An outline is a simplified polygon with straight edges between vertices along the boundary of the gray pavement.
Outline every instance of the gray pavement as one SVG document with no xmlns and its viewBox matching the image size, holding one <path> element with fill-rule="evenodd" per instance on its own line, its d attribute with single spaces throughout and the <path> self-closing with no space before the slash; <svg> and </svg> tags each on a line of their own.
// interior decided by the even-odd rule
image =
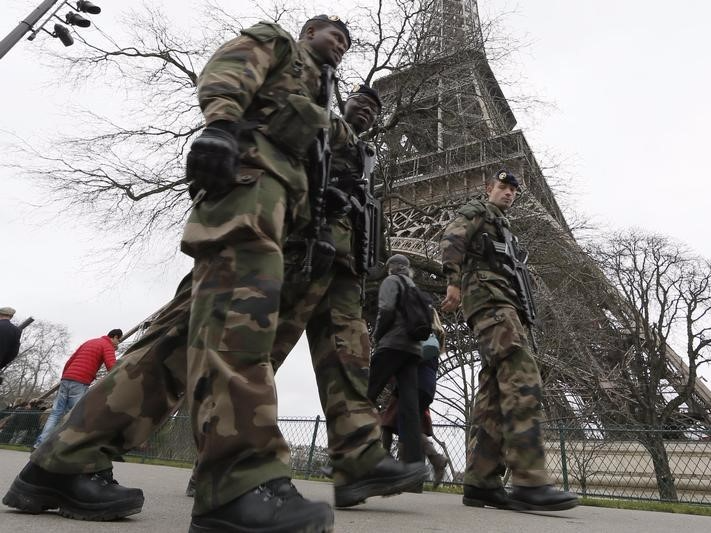
<svg viewBox="0 0 711 533">
<path fill-rule="evenodd" d="M 470 508 L 461 504 L 461 496 L 426 492 L 422 494 L 405 494 L 389 498 L 372 498 L 365 504 L 352 509 L 336 511 L 336 533 L 485 532 L 550 533 L 575 531 L 597 533 L 637 532 L 652 533 L 707 533 L 711 531 L 711 517 L 584 507 L 558 513 L 520 513 L 509 511 Z M 65 519 L 52 512 L 36 515 L 23 514 L 0 505 L 0 533 L 103 533 L 166 532 L 175 533 L 187 531 L 192 500 L 183 496 L 189 473 L 186 469 L 136 464 L 116 463 L 113 475 L 124 485 L 143 488 L 147 500 L 142 513 L 117 522 L 85 522 Z M 0 450 L 0 495 L 4 495 L 12 480 L 28 460 L 29 453 Z M 296 481 L 299 490 L 308 498 L 332 502 L 332 488 L 329 483 Z"/>
</svg>

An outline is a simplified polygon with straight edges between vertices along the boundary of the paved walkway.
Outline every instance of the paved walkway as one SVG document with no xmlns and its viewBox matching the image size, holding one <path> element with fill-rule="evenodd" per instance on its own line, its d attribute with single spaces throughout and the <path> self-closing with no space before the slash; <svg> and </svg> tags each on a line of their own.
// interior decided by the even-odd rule
<svg viewBox="0 0 711 533">
<path fill-rule="evenodd" d="M 584 507 L 557 513 L 520 513 L 509 511 L 470 508 L 461 504 L 461 496 L 426 492 L 422 494 L 405 494 L 389 498 L 372 498 L 365 504 L 349 510 L 337 510 L 336 515 L 336 532 L 341 533 L 357 533 L 478 532 L 554 533 L 558 532 L 613 533 L 643 532 L 648 533 L 707 533 L 711 531 L 711 517 Z M 189 474 L 189 470 L 170 467 L 117 463 L 114 472 L 115 476 L 123 485 L 143 488 L 147 500 L 142 513 L 117 522 L 85 522 L 65 519 L 53 513 L 30 515 L 20 513 L 0 505 L 0 533 L 132 533 L 136 532 L 175 533 L 187 531 L 192 500 L 185 497 L 183 493 Z M 24 452 L 0 450 L 0 495 L 4 495 L 12 480 L 25 464 L 29 455 Z M 331 484 L 319 482 L 295 481 L 298 488 L 306 497 L 333 502 Z"/>
</svg>

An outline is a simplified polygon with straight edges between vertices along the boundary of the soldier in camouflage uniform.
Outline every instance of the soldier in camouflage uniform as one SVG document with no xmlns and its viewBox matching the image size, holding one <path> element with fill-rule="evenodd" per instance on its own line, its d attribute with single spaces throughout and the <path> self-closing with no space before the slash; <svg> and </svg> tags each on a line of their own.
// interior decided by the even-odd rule
<svg viewBox="0 0 711 533">
<path fill-rule="evenodd" d="M 276 24 L 262 23 L 242 31 L 242 35 L 220 47 L 207 64 L 198 82 L 198 96 L 208 125 L 188 153 L 187 172 L 195 202 L 184 231 L 181 248 L 195 259 L 188 339 L 187 388 L 199 458 L 197 491 L 190 531 L 331 531 L 334 516 L 328 504 L 304 501 L 290 482 L 289 450 L 276 424 L 276 395 L 269 356 L 275 336 L 283 271 L 282 244 L 288 233 L 303 226 L 309 218 L 305 165 L 307 150 L 319 129 L 328 124 L 327 111 L 315 104 L 321 83 L 321 64 L 336 66 L 351 43 L 347 28 L 338 18 L 322 15 L 307 21 L 297 43 Z M 110 468 L 108 456 L 89 466 L 60 460 L 43 444 L 17 478 L 2 502 L 31 513 L 58 507 L 64 516 L 108 520 L 139 512 L 143 502 L 142 491 L 118 486 L 93 468 Z M 166 413 L 121 409 L 134 403 L 124 397 L 141 393 L 140 369 L 128 360 L 112 375 L 124 385 L 112 390 L 107 403 L 117 406 L 117 416 L 142 417 L 145 424 L 153 424 Z M 71 437 L 58 443 L 62 428 L 45 443 L 64 447 L 65 456 L 71 457 Z M 314 254 L 328 253 L 330 244 L 317 242 Z M 69 416 L 72 421 L 88 408 L 86 403 Z"/>
<path fill-rule="evenodd" d="M 353 229 L 354 222 L 347 214 L 357 182 L 362 179 L 364 166 L 362 150 L 369 150 L 357 136 L 371 127 L 381 107 L 377 91 L 363 84 L 350 94 L 346 102 L 343 119 L 338 120 L 332 129 L 332 148 L 331 185 L 327 197 L 333 205 L 326 210 L 331 213 L 328 223 L 335 250 L 335 260 L 329 268 L 321 267 L 322 274 L 304 282 L 300 273 L 304 261 L 305 239 L 300 233 L 292 234 L 285 247 L 286 280 L 283 288 L 278 329 L 271 357 L 275 369 L 279 368 L 306 329 L 322 407 L 326 417 L 330 456 L 334 469 L 335 503 L 337 507 L 348 507 L 360 503 L 370 496 L 397 493 L 423 480 L 427 472 L 423 464 L 401 464 L 386 454 L 381 442 L 381 434 L 377 411 L 367 397 L 368 371 L 370 344 L 366 323 L 362 316 L 362 294 L 361 277 L 368 273 L 358 271 L 354 248 L 356 240 Z"/>
<path fill-rule="evenodd" d="M 490 240 L 503 242 L 502 227 L 510 228 L 505 214 L 514 200 L 519 187 L 517 177 L 503 169 L 486 182 L 487 200 L 476 199 L 464 205 L 444 232 L 441 243 L 443 270 L 447 278 L 447 293 L 441 309 L 446 312 L 454 312 L 461 302 L 464 316 L 477 338 L 482 366 L 471 421 L 472 429 L 468 445 L 463 503 L 467 505 L 536 510 L 564 510 L 578 505 L 575 494 L 556 490 L 550 485 L 546 469 L 541 427 L 541 377 L 528 343 L 528 335 L 520 316 L 523 309 L 513 281 L 502 266 L 507 257 L 494 250 Z M 509 495 L 503 487 L 502 478 L 507 465 L 512 471 L 513 492 Z"/>
<path fill-rule="evenodd" d="M 276 337 L 271 355 L 275 374 L 306 330 L 323 411 L 326 417 L 330 456 L 334 469 L 335 501 L 336 507 L 349 507 L 362 502 L 370 496 L 396 494 L 426 477 L 426 470 L 420 465 L 402 465 L 387 455 L 381 444 L 381 434 L 377 411 L 367 397 L 368 367 L 370 345 L 366 322 L 362 316 L 361 276 L 367 274 L 356 269 L 353 222 L 348 213 L 357 182 L 362 179 L 364 163 L 360 150 L 369 150 L 357 136 L 371 127 L 382 106 L 376 90 L 361 84 L 347 98 L 343 118 L 333 118 L 331 130 L 332 160 L 330 182 L 326 197 L 328 218 L 325 238 L 332 243 L 334 256 L 331 261 L 323 253 L 314 268 L 316 274 L 305 280 L 302 274 L 307 239 L 301 231 L 291 235 L 285 246 L 285 273 Z"/>
</svg>

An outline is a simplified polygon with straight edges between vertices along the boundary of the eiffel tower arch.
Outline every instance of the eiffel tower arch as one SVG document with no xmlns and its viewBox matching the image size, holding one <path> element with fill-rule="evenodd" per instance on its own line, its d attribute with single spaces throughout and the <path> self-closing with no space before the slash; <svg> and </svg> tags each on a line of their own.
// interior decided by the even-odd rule
<svg viewBox="0 0 711 533">
<path fill-rule="evenodd" d="M 522 192 L 511 212 L 512 225 L 530 252 L 532 270 L 537 282 L 537 295 L 550 323 L 567 332 L 566 345 L 554 347 L 544 345 L 537 358 L 544 378 L 546 411 L 550 418 L 598 427 L 619 424 L 619 406 L 628 401 L 618 383 L 620 352 L 625 350 L 623 339 L 614 348 L 602 352 L 575 340 L 576 320 L 595 323 L 601 330 L 610 328 L 609 310 L 597 308 L 562 310 L 556 306 L 562 295 L 574 300 L 579 289 L 567 273 L 572 267 L 604 285 L 610 285 L 577 243 L 522 131 L 516 129 L 516 118 L 488 62 L 476 0 L 436 0 L 416 25 L 418 44 L 404 60 L 410 66 L 374 81 L 385 105 L 385 122 L 391 124 L 378 138 L 380 192 L 388 226 L 388 251 L 409 256 L 419 285 L 433 293 L 438 302 L 446 291 L 439 254 L 439 238 L 458 207 L 483 191 L 485 178 L 503 167 L 515 173 L 522 182 Z M 442 316 L 448 335 L 447 357 L 441 362 L 441 377 L 455 381 L 462 392 L 458 408 L 451 401 L 452 417 L 466 423 L 473 398 L 473 383 L 479 358 L 474 341 L 460 315 Z M 683 360 L 668 347 L 668 387 L 682 386 L 689 372 Z M 693 400 L 696 418 L 711 422 L 711 392 L 698 380 Z M 375 303 L 370 290 L 367 308 L 371 317 Z"/>
</svg>

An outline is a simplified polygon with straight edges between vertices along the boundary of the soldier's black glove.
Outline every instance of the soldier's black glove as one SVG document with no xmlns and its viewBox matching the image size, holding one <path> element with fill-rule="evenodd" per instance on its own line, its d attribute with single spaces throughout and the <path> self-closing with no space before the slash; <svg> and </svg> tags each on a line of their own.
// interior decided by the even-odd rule
<svg viewBox="0 0 711 533">
<path fill-rule="evenodd" d="M 234 188 L 236 182 L 234 178 L 239 168 L 239 152 L 236 137 L 236 123 L 225 120 L 221 120 L 212 123 L 204 129 L 200 136 L 194 140 L 187 156 L 186 171 L 186 176 L 190 182 L 189 190 L 193 199 L 200 190 L 204 190 L 207 198 L 212 199 L 224 196 Z"/>
<path fill-rule="evenodd" d="M 349 213 L 351 209 L 350 197 L 342 190 L 334 186 L 327 186 L 324 196 L 325 206 L 325 213 L 327 217 L 341 218 Z"/>
<path fill-rule="evenodd" d="M 329 272 L 333 263 L 336 251 L 335 244 L 330 227 L 326 226 L 319 231 L 318 238 L 314 245 L 312 260 L 312 278 L 317 278 L 322 276 Z"/>
</svg>

